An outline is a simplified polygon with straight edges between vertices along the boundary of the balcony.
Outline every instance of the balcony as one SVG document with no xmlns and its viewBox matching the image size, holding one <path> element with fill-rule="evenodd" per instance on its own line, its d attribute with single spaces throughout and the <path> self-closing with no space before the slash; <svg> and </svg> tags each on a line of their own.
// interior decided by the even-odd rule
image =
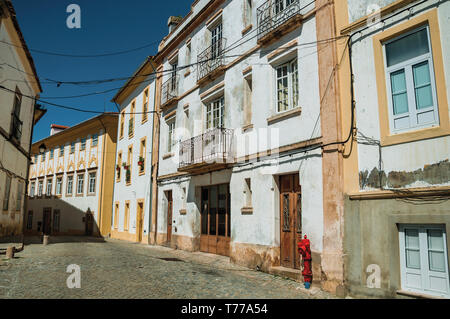
<svg viewBox="0 0 450 319">
<path fill-rule="evenodd" d="M 290 32 L 299 26 L 303 18 L 300 12 L 301 11 L 300 0 L 268 0 L 257 9 L 258 35 L 258 44 L 266 45 Z"/>
<path fill-rule="evenodd" d="M 180 75 L 171 75 L 169 79 L 165 82 L 163 83 L 161 91 L 161 108 L 163 109 L 169 106 L 178 101 L 179 76 Z"/>
<path fill-rule="evenodd" d="M 197 84 L 201 85 L 206 82 L 212 80 L 217 77 L 224 73 L 224 52 L 226 40 L 225 38 L 221 38 L 197 56 L 198 63 L 197 68 Z"/>
<path fill-rule="evenodd" d="M 192 173 L 198 173 L 216 170 L 224 168 L 235 162 L 235 156 L 233 138 L 234 138 L 232 129 L 219 128 L 209 130 L 205 133 L 187 140 L 180 143 L 179 156 L 179 166 L 178 171 L 182 171 Z"/>
</svg>

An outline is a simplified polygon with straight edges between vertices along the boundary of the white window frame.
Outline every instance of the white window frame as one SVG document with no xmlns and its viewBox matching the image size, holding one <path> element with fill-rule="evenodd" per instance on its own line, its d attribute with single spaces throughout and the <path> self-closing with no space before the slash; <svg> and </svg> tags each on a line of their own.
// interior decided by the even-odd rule
<svg viewBox="0 0 450 319">
<path fill-rule="evenodd" d="M 176 143 L 175 135 L 176 121 L 175 117 L 172 118 L 167 120 L 168 129 L 167 150 L 169 153 L 172 152 Z"/>
<path fill-rule="evenodd" d="M 206 131 L 217 128 L 223 128 L 225 125 L 224 120 L 225 122 L 225 101 L 224 96 L 221 96 L 221 97 L 213 100 L 206 103 L 205 124 L 205 131 Z M 218 119 L 218 125 L 214 125 L 215 119 Z M 216 111 L 218 112 L 218 116 L 216 116 Z M 210 116 L 209 120 L 208 116 Z"/>
<path fill-rule="evenodd" d="M 81 138 L 80 141 L 80 151 L 82 151 L 86 150 L 86 138 Z"/>
<path fill-rule="evenodd" d="M 75 176 L 71 175 L 68 175 L 67 177 L 67 181 L 66 194 L 68 195 L 72 195 L 73 193 L 73 179 L 74 181 L 73 177 Z M 70 189 L 70 193 L 69 191 Z"/>
<path fill-rule="evenodd" d="M 90 172 L 89 174 L 88 189 L 88 193 L 90 194 L 94 194 L 96 191 L 96 179 L 97 175 L 96 172 Z M 92 179 L 92 175 L 94 176 Z"/>
<path fill-rule="evenodd" d="M 37 182 L 33 181 L 30 184 L 30 197 L 34 197 L 35 193 L 35 189 L 36 183 Z"/>
<path fill-rule="evenodd" d="M 52 194 L 53 183 L 51 182 L 53 182 L 53 178 L 49 178 L 51 179 L 47 179 L 46 190 L 46 196 L 51 196 Z"/>
<path fill-rule="evenodd" d="M 428 127 L 439 126 L 439 119 L 437 95 L 435 79 L 434 64 L 429 25 L 425 25 L 404 33 L 397 37 L 383 43 L 384 61 L 388 99 L 390 133 L 402 133 Z M 425 28 L 427 32 L 429 52 L 422 55 L 389 67 L 387 65 L 387 60 L 386 45 L 401 39 L 407 36 L 423 30 Z M 428 62 L 430 74 L 431 86 L 433 102 L 433 106 L 419 110 L 417 110 L 413 74 L 412 67 L 424 62 Z M 405 113 L 394 115 L 394 110 L 392 97 L 391 74 L 403 70 L 404 70 L 406 83 L 408 107 L 408 113 Z M 417 121 L 417 114 L 425 113 L 433 111 L 434 117 L 434 121 L 429 123 L 419 124 Z M 396 129 L 394 124 L 395 120 L 400 119 L 405 117 L 409 117 L 409 127 Z"/>
<path fill-rule="evenodd" d="M 77 174 L 76 194 L 79 195 L 84 194 L 84 173 L 80 173 L 82 174 Z M 81 192 L 80 189 L 80 176 L 82 177 L 81 180 Z"/>
<path fill-rule="evenodd" d="M 39 197 L 43 195 L 43 186 L 44 180 L 39 180 L 38 183 L 38 195 Z"/>
<path fill-rule="evenodd" d="M 411 292 L 443 297 L 450 298 L 450 288 L 448 262 L 448 252 L 446 232 L 444 225 L 430 225 L 408 224 L 400 224 L 399 227 L 400 264 L 401 272 L 401 280 L 402 290 Z M 445 255 L 444 260 L 446 268 L 444 272 L 439 272 L 431 271 L 429 266 L 428 251 L 428 242 L 427 231 L 433 229 L 442 230 L 443 234 L 444 254 Z M 419 234 L 419 246 L 420 262 L 421 266 L 420 269 L 406 268 L 406 262 L 405 231 L 407 229 L 411 229 L 418 230 Z M 447 281 L 447 285 L 446 292 L 440 292 L 430 289 L 430 283 L 428 279 L 431 276 L 438 276 L 441 278 L 446 277 Z M 415 273 L 421 276 L 422 282 L 422 289 L 410 287 L 406 286 L 406 279 L 407 273 Z"/>
<path fill-rule="evenodd" d="M 63 180 L 63 176 L 62 178 L 61 176 L 56 178 L 56 185 L 55 194 L 58 195 L 62 195 L 62 190 Z"/>
<path fill-rule="evenodd" d="M 277 65 L 274 69 L 274 76 L 275 98 L 275 105 L 276 113 L 283 113 L 296 108 L 299 107 L 299 74 L 298 59 L 296 55 L 295 57 L 287 62 Z M 288 83 L 288 94 L 287 98 L 288 102 L 288 106 L 286 110 L 280 110 L 279 106 L 278 93 L 278 80 L 285 77 L 278 78 L 278 70 L 283 67 L 287 67 L 287 75 L 286 75 Z M 295 91 L 293 81 L 294 70 L 293 66 L 296 64 L 296 68 L 295 72 L 297 73 L 297 87 Z"/>
</svg>

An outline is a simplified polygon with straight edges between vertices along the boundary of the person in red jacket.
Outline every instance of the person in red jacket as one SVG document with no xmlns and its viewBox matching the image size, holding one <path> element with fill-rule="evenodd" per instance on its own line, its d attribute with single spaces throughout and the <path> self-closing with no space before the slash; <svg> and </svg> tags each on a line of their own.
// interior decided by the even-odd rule
<svg viewBox="0 0 450 319">
<path fill-rule="evenodd" d="M 312 281 L 312 274 L 311 263 L 312 259 L 311 255 L 310 242 L 306 235 L 305 235 L 303 240 L 301 240 L 298 244 L 298 250 L 301 255 L 302 255 L 303 263 L 303 269 L 304 267 L 302 274 L 304 277 L 305 288 L 308 289 L 310 288 Z"/>
</svg>

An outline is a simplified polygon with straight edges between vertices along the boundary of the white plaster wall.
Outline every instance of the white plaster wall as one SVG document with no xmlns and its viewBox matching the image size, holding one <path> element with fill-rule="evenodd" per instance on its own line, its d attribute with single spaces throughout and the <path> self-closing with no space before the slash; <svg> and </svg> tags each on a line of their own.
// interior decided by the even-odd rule
<svg viewBox="0 0 450 319">
<path fill-rule="evenodd" d="M 142 82 L 120 106 L 120 110 L 125 110 L 124 135 L 120 140 L 120 118 L 118 124 L 116 155 L 115 159 L 116 165 L 120 164 L 121 170 L 121 177 L 120 182 L 116 182 L 116 170 L 114 177 L 114 186 L 113 215 L 112 229 L 114 229 L 114 216 L 115 202 L 119 202 L 119 210 L 118 231 L 124 232 L 125 201 L 130 201 L 129 227 L 128 232 L 134 234 L 136 233 L 137 199 L 144 199 L 144 209 L 143 236 L 148 235 L 150 228 L 150 209 L 151 187 L 151 165 L 152 151 L 153 113 L 149 113 L 147 121 L 143 124 L 141 122 L 142 118 L 142 114 L 135 114 L 134 127 L 134 135 L 130 139 L 128 135 L 128 128 L 132 102 L 136 101 L 135 112 L 137 113 L 142 112 L 142 108 L 145 88 L 149 90 L 149 99 L 148 108 L 149 112 L 154 110 L 155 87 L 153 76 L 148 77 L 142 78 Z M 122 166 L 123 161 L 127 163 L 128 147 L 133 144 L 133 150 L 131 170 L 131 185 L 127 186 L 125 180 L 125 171 Z M 146 137 L 145 174 L 139 176 L 139 168 L 138 163 L 141 139 Z M 122 150 L 122 164 L 118 162 L 118 153 Z"/>
<path fill-rule="evenodd" d="M 353 61 L 355 80 L 356 117 L 358 130 L 368 137 L 380 140 L 380 124 L 377 86 L 375 72 L 373 41 L 372 35 L 353 43 Z M 449 158 L 450 150 L 450 137 L 448 136 L 390 146 L 382 147 L 382 168 L 387 174 L 391 171 L 412 171 L 422 168 L 426 165 L 438 163 Z M 450 38 L 449 29 L 450 3 L 445 1 L 439 5 L 438 9 L 443 60 L 447 91 L 447 98 L 450 106 L 450 60 L 446 57 L 450 56 Z M 366 170 L 370 172 L 373 168 L 378 167 L 379 155 L 377 146 L 358 145 L 359 172 Z M 424 182 L 412 186 L 431 186 Z M 415 9 L 416 16 L 420 15 L 419 10 Z"/>
</svg>

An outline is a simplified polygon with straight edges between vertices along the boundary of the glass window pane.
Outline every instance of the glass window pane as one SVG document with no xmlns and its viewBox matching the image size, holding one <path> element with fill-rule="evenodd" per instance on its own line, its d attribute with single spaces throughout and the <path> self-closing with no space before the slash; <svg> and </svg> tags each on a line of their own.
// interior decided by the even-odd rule
<svg viewBox="0 0 450 319">
<path fill-rule="evenodd" d="M 443 234 L 442 230 L 438 229 L 429 229 L 427 230 L 428 242 L 428 249 L 433 250 L 444 251 L 444 247 Z"/>
<path fill-rule="evenodd" d="M 416 105 L 417 109 L 427 108 L 428 107 L 433 106 L 432 92 L 430 75 L 429 64 L 427 60 L 426 62 L 419 64 L 413 66 L 414 85 L 415 89 Z"/>
<path fill-rule="evenodd" d="M 430 251 L 429 254 L 429 270 L 433 271 L 444 272 L 445 272 L 445 256 L 443 252 L 434 252 Z"/>
<path fill-rule="evenodd" d="M 417 250 L 408 250 L 407 248 L 406 253 L 406 267 L 409 268 L 420 269 L 420 252 Z"/>
<path fill-rule="evenodd" d="M 419 249 L 419 234 L 418 229 L 405 229 L 405 246 L 406 248 Z"/>
<path fill-rule="evenodd" d="M 423 29 L 421 30 L 401 38 L 386 45 L 387 65 L 389 67 L 408 60 L 427 53 L 429 52 L 428 39 L 427 29 Z"/>
<path fill-rule="evenodd" d="M 391 73 L 391 86 L 393 103 L 393 107 L 394 115 L 406 113 L 409 111 L 408 105 L 408 101 L 406 87 L 405 71 L 403 70 Z"/>
</svg>

